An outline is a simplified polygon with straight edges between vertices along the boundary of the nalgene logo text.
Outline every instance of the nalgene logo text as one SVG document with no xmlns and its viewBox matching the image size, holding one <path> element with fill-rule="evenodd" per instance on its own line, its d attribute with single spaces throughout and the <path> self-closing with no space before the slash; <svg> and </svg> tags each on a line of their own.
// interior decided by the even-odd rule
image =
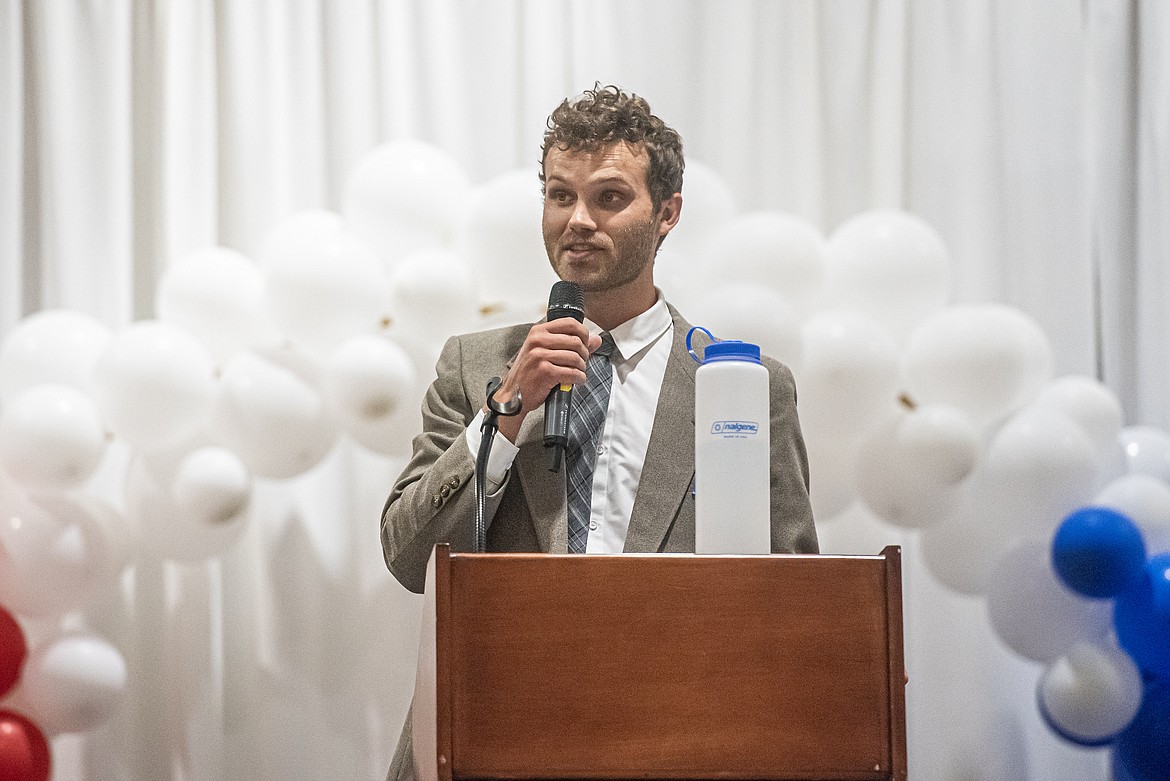
<svg viewBox="0 0 1170 781">
<path fill-rule="evenodd" d="M 758 423 L 749 421 L 717 421 L 712 424 L 711 433 L 724 436 L 733 435 L 753 435 L 757 433 L 759 428 Z"/>
</svg>

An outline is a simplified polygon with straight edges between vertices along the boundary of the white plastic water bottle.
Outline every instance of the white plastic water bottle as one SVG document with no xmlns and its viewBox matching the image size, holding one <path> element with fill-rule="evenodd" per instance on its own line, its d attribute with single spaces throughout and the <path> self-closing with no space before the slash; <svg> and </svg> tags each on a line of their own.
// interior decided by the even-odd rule
<svg viewBox="0 0 1170 781">
<path fill-rule="evenodd" d="M 769 373 L 760 360 L 760 348 L 753 344 L 730 340 L 712 342 L 706 347 L 701 365 L 696 373 L 695 416 L 695 498 L 696 552 L 710 554 L 766 554 L 771 553 Z"/>
</svg>

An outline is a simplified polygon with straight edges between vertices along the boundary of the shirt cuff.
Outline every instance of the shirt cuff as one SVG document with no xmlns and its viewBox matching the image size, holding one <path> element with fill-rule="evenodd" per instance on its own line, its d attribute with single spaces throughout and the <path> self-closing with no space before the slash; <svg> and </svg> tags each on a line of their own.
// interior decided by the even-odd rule
<svg viewBox="0 0 1170 781">
<path fill-rule="evenodd" d="M 519 451 L 518 447 L 504 436 L 497 434 L 493 439 L 486 470 L 487 494 L 494 494 L 505 484 L 510 466 Z M 485 414 L 482 408 L 466 429 L 466 441 L 473 459 L 477 458 L 482 438 L 481 428 Z"/>
</svg>

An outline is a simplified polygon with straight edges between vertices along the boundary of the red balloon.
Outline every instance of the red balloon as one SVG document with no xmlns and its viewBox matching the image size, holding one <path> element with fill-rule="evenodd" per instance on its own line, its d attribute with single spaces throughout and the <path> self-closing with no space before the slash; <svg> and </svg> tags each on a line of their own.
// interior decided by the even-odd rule
<svg viewBox="0 0 1170 781">
<path fill-rule="evenodd" d="M 23 665 L 27 656 L 27 643 L 20 626 L 8 611 L 0 605 L 0 698 L 4 697 L 13 688 L 20 677 Z"/>
<path fill-rule="evenodd" d="M 51 757 L 48 742 L 39 728 L 32 722 L 20 714 L 0 709 L 0 778 L 13 781 L 48 781 L 51 771 Z"/>
</svg>

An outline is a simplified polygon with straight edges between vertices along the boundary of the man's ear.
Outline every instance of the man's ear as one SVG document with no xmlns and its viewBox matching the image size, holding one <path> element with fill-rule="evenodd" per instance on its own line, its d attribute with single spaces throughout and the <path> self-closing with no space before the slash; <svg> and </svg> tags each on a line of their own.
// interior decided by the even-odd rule
<svg viewBox="0 0 1170 781">
<path fill-rule="evenodd" d="M 682 198 L 681 193 L 676 192 L 668 198 L 664 200 L 659 209 L 658 218 L 658 232 L 660 237 L 665 237 L 674 227 L 677 223 L 681 214 L 682 204 Z"/>
</svg>

